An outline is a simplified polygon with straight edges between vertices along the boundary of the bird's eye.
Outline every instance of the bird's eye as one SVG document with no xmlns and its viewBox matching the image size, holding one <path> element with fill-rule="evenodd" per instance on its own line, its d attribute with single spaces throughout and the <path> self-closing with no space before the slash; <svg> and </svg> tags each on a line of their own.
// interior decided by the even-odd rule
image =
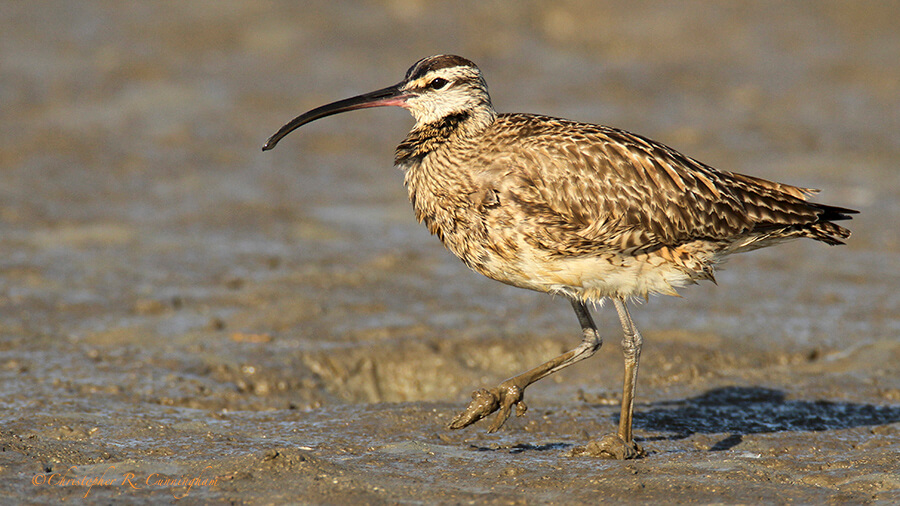
<svg viewBox="0 0 900 506">
<path fill-rule="evenodd" d="M 443 78 L 436 78 L 432 80 L 427 84 L 428 88 L 436 90 L 441 89 L 445 87 L 449 84 L 449 81 Z"/>
</svg>

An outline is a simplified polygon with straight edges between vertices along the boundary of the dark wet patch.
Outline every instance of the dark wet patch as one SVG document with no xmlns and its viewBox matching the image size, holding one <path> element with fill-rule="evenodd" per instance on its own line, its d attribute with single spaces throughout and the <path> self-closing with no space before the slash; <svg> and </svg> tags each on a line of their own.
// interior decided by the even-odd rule
<svg viewBox="0 0 900 506">
<path fill-rule="evenodd" d="M 702 395 L 693 398 L 672 402 L 667 401 L 651 404 L 652 409 L 641 411 L 635 421 L 635 426 L 648 431 L 675 433 L 674 438 L 682 438 L 698 433 L 732 433 L 728 440 L 718 443 L 720 450 L 726 447 L 742 435 L 791 431 L 817 431 L 838 430 L 864 426 L 879 426 L 900 422 L 900 406 L 878 405 L 820 400 L 787 400 L 784 392 L 775 389 L 759 387 L 724 387 L 711 390 Z"/>
<path fill-rule="evenodd" d="M 573 446 L 567 443 L 556 443 L 536 444 L 520 443 L 511 445 L 495 444 L 489 446 L 473 445 L 469 446 L 474 450 L 479 451 L 506 451 L 510 453 L 537 452 L 542 452 L 558 450 L 562 450 Z"/>
</svg>

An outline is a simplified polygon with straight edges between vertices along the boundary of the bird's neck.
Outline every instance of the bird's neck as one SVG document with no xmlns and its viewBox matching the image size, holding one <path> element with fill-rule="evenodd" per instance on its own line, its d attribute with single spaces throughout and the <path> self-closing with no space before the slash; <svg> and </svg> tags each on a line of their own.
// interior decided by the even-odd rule
<svg viewBox="0 0 900 506">
<path fill-rule="evenodd" d="M 422 161 L 427 155 L 452 143 L 476 138 L 482 134 L 484 130 L 494 122 L 497 116 L 496 112 L 489 106 L 475 108 L 448 115 L 434 122 L 418 124 L 412 129 L 404 140 L 397 148 L 395 158 L 395 164 L 399 166 L 410 166 Z"/>
</svg>

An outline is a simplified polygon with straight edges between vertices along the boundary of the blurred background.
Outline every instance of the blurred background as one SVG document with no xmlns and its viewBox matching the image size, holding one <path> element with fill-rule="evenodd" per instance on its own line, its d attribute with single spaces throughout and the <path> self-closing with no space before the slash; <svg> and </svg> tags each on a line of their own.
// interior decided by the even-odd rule
<svg viewBox="0 0 900 506">
<path fill-rule="evenodd" d="M 399 171 L 392 168 L 393 150 L 413 123 L 404 110 L 378 109 L 327 118 L 290 135 L 272 153 L 259 151 L 265 139 L 291 118 L 315 106 L 396 83 L 413 62 L 431 54 L 454 53 L 475 61 L 485 74 L 496 108 L 502 112 L 531 112 L 620 127 L 654 138 L 717 168 L 823 189 L 818 201 L 861 210 L 847 246 L 834 248 L 804 240 L 734 258 L 711 284 L 683 289 L 684 298 L 656 298 L 632 311 L 647 340 L 639 402 L 694 395 L 721 384 L 746 383 L 786 389 L 788 395 L 887 403 L 899 400 L 900 254 L 900 2 L 428 1 L 424 0 L 263 2 L 230 0 L 181 2 L 6 2 L 0 12 L 0 375 L 6 428 L 45 419 L 49 438 L 57 438 L 60 412 L 77 421 L 90 413 L 155 413 L 158 407 L 219 411 L 306 408 L 384 401 L 462 402 L 473 388 L 487 386 L 579 342 L 578 325 L 564 301 L 499 285 L 469 272 L 414 220 Z M 534 402 L 587 399 L 614 402 L 620 384 L 619 326 L 608 307 L 594 314 L 608 340 L 600 355 L 530 393 Z M 788 366 L 812 362 L 832 373 L 796 377 Z M 122 427 L 123 448 L 145 451 Z"/>
</svg>

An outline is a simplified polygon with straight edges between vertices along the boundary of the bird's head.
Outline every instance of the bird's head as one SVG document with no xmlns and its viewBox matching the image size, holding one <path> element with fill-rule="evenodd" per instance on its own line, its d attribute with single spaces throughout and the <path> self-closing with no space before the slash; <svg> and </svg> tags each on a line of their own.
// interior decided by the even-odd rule
<svg viewBox="0 0 900 506">
<path fill-rule="evenodd" d="M 410 111 L 419 126 L 440 122 L 444 118 L 465 113 L 493 118 L 494 114 L 486 84 L 478 67 L 472 62 L 462 57 L 450 55 L 439 55 L 425 58 L 414 64 L 407 72 L 403 80 L 395 85 L 372 92 L 324 105 L 304 113 L 285 125 L 269 139 L 263 147 L 263 151 L 271 149 L 284 137 L 294 130 L 305 124 L 324 117 L 343 112 L 366 108 L 388 106 L 400 106 Z"/>
</svg>

